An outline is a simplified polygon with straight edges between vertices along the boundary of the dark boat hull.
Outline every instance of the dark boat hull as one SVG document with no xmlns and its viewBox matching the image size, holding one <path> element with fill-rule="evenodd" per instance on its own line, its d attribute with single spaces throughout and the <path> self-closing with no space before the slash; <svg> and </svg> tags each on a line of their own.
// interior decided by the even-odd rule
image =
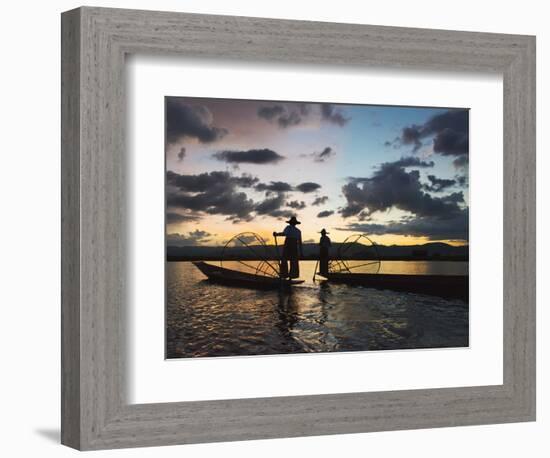
<svg viewBox="0 0 550 458">
<path fill-rule="evenodd" d="M 443 297 L 458 298 L 468 301 L 469 293 L 469 285 L 468 276 L 460 275 L 415 275 L 381 274 L 343 273 L 330 273 L 325 277 L 329 282 L 336 283 L 340 283 L 382 289 L 432 295 Z"/>
<path fill-rule="evenodd" d="M 209 280 L 216 283 L 234 287 L 238 287 L 254 289 L 277 289 L 284 288 L 303 283 L 303 280 L 291 280 L 268 277 L 241 272 L 206 263 L 202 261 L 192 262 Z"/>
</svg>

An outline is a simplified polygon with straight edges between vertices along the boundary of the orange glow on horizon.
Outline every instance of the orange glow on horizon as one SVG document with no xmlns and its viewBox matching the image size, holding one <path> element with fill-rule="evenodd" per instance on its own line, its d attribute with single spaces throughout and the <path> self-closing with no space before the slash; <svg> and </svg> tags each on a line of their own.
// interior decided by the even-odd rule
<svg viewBox="0 0 550 458">
<path fill-rule="evenodd" d="M 218 246 L 225 245 L 231 238 L 240 233 L 247 232 L 255 233 L 263 239 L 267 245 L 271 245 L 275 243 L 273 231 L 281 232 L 287 224 L 283 221 L 266 221 L 263 225 L 247 223 L 232 224 L 226 221 L 220 222 L 211 217 L 206 226 L 205 221 L 194 225 L 187 223 L 178 227 L 173 225 L 167 226 L 167 234 L 178 233 L 184 235 L 198 229 L 213 234 L 200 246 Z M 435 240 L 424 237 L 388 234 L 380 235 L 372 235 L 365 233 L 375 244 L 388 246 L 395 245 L 403 246 L 420 245 L 431 243 L 445 243 L 452 246 L 463 246 L 468 245 L 468 241 L 443 239 Z M 327 229 L 333 243 L 342 243 L 348 237 L 361 232 L 345 231 L 330 228 L 327 224 Z M 304 243 L 318 243 L 321 224 L 318 231 L 309 229 L 305 230 L 302 225 L 298 227 L 302 230 L 302 239 Z M 278 245 L 284 242 L 284 237 L 278 237 Z"/>
</svg>

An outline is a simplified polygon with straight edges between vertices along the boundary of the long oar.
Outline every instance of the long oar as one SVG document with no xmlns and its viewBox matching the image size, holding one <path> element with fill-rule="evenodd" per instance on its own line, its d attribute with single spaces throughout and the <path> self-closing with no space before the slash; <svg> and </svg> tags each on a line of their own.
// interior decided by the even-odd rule
<svg viewBox="0 0 550 458">
<path fill-rule="evenodd" d="M 319 259 L 318 259 L 315 266 L 314 270 L 314 274 L 312 280 L 314 282 L 315 282 L 317 270 L 317 268 L 319 264 Z"/>
<path fill-rule="evenodd" d="M 279 251 L 277 239 L 277 235 L 274 234 L 274 238 L 276 251 L 278 260 L 279 268 L 279 277 L 281 277 L 281 257 Z"/>
<path fill-rule="evenodd" d="M 274 235 L 275 246 L 278 259 L 280 262 L 280 256 L 279 252 L 277 239 L 277 235 Z"/>
</svg>

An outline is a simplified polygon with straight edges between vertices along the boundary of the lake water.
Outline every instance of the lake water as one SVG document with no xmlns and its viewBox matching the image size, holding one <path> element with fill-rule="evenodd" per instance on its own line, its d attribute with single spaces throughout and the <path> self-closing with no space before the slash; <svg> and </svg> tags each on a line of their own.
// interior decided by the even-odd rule
<svg viewBox="0 0 550 458">
<path fill-rule="evenodd" d="M 304 284 L 295 286 L 289 291 L 261 291 L 217 285 L 206 281 L 206 277 L 190 262 L 167 262 L 166 346 L 168 358 L 281 354 L 294 353 L 457 347 L 468 346 L 469 324 L 469 303 L 456 299 L 445 299 L 432 296 L 312 281 L 316 261 L 301 261 L 300 268 Z M 468 262 L 426 261 L 382 261 L 379 273 L 463 275 L 468 274 Z M 224 267 L 235 268 L 236 266 L 224 263 Z"/>
</svg>

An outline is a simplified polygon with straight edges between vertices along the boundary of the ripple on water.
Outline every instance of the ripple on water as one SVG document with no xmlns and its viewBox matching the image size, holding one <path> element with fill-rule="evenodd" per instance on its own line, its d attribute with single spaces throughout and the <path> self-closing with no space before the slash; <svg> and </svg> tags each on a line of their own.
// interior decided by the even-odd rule
<svg viewBox="0 0 550 458">
<path fill-rule="evenodd" d="M 168 358 L 215 356 L 259 355 L 317 352 L 354 351 L 468 346 L 468 304 L 458 300 L 450 300 L 434 297 L 342 285 L 308 284 L 295 288 L 290 292 L 268 291 L 255 291 L 212 284 L 204 280 L 204 276 L 189 262 L 167 263 L 166 345 Z"/>
</svg>

